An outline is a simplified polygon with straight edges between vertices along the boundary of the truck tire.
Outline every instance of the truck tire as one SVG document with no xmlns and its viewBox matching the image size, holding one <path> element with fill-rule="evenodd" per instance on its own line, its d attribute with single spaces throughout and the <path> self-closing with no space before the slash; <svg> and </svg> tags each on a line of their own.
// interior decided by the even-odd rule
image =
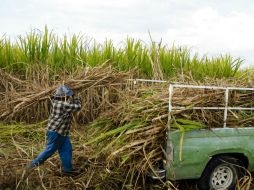
<svg viewBox="0 0 254 190">
<path fill-rule="evenodd" d="M 199 190 L 220 190 L 224 189 L 231 190 L 235 190 L 236 182 L 237 184 L 237 179 L 241 177 L 241 166 L 240 162 L 236 159 L 232 157 L 228 156 L 221 156 L 213 159 L 209 162 L 204 171 L 198 182 L 197 186 L 198 186 Z"/>
</svg>

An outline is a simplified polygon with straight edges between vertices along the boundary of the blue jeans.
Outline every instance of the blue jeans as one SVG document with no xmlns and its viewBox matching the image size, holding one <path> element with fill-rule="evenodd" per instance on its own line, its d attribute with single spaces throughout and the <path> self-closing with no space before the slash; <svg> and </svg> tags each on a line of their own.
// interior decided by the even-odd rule
<svg viewBox="0 0 254 190">
<path fill-rule="evenodd" d="M 58 151 L 64 171 L 68 171 L 72 170 L 72 147 L 69 136 L 62 136 L 56 132 L 52 131 L 48 131 L 47 134 L 47 145 L 45 149 L 39 154 L 37 158 L 32 161 L 32 166 L 37 166 L 41 164 L 45 161 L 51 156 L 58 150 Z"/>
</svg>

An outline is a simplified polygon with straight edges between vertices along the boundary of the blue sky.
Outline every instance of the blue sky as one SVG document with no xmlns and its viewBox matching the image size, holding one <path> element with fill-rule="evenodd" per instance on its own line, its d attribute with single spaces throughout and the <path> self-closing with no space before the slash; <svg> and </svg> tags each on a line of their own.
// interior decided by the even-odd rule
<svg viewBox="0 0 254 190">
<path fill-rule="evenodd" d="M 31 30 L 36 28 L 42 30 L 46 24 L 50 30 L 59 35 L 76 33 L 80 33 L 95 39 L 102 43 L 106 38 L 111 39 L 116 43 L 124 41 L 127 36 L 137 38 L 149 43 L 149 30 L 154 40 L 159 42 L 162 37 L 163 44 L 173 44 L 191 47 L 193 52 L 197 52 L 201 55 L 205 54 L 212 56 L 228 53 L 235 57 L 240 57 L 245 60 L 245 66 L 254 66 L 254 2 L 250 0 L 181 0 L 42 0 L 0 0 L 0 36 L 5 35 L 14 38 Z"/>
</svg>

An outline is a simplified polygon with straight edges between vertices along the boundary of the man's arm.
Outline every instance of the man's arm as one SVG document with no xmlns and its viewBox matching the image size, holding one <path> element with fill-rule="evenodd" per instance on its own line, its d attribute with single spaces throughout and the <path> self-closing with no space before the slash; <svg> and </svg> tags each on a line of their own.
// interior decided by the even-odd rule
<svg viewBox="0 0 254 190">
<path fill-rule="evenodd" d="M 79 111 L 81 108 L 81 101 L 79 97 L 75 97 L 72 101 L 68 102 L 66 102 L 65 101 L 64 106 L 67 112 L 72 112 Z"/>
</svg>

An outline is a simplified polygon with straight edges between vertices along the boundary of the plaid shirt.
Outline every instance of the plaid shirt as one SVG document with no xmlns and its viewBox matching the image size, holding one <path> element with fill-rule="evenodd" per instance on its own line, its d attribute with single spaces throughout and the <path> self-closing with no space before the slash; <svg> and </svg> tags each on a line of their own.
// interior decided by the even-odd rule
<svg viewBox="0 0 254 190">
<path fill-rule="evenodd" d="M 47 129 L 51 131 L 55 131 L 59 134 L 63 136 L 65 136 L 69 134 L 71 119 L 71 113 L 75 111 L 79 111 L 81 108 L 81 104 L 80 99 L 78 98 L 76 98 L 69 102 L 68 101 L 54 100 L 53 101 L 53 105 L 49 119 L 47 127 Z"/>
</svg>

